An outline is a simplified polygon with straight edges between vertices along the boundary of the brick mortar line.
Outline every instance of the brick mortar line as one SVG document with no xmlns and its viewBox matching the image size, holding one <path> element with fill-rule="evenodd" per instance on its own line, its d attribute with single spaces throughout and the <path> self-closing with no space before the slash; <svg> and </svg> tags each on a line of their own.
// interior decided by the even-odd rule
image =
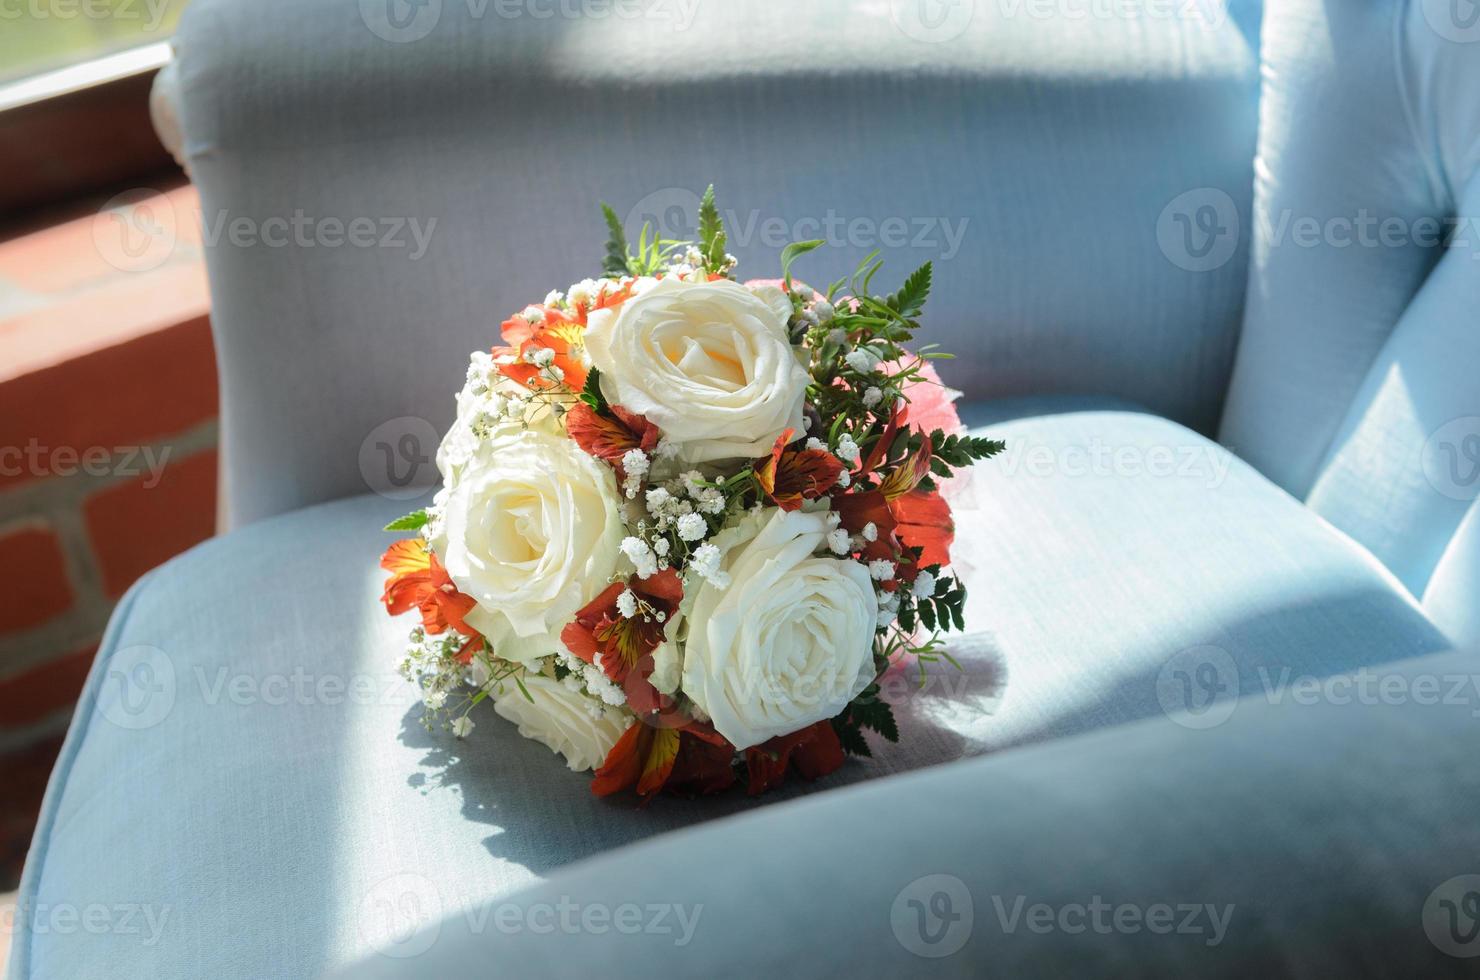
<svg viewBox="0 0 1480 980">
<path fill-rule="evenodd" d="M 7 679 L 82 648 L 100 638 L 116 602 L 103 591 L 102 574 L 83 518 L 82 505 L 90 496 L 109 487 L 139 478 L 115 473 L 102 476 L 80 473 L 67 477 L 44 478 L 0 494 L 0 514 L 16 513 L 16 519 L 0 524 L 0 532 L 32 523 L 47 523 L 55 531 L 62 548 L 64 566 L 75 597 L 73 608 L 45 623 L 0 637 L 0 680 Z M 213 419 L 146 446 L 157 451 L 169 445 L 171 454 L 164 468 L 217 446 L 219 423 Z"/>
<path fill-rule="evenodd" d="M 29 749 L 49 738 L 64 734 L 68 729 L 75 710 L 75 705 L 70 705 L 50 713 L 38 721 L 22 727 L 11 729 L 0 729 L 0 756 Z"/>
<path fill-rule="evenodd" d="M 49 509 L 55 500 L 77 505 L 94 494 L 109 487 L 140 478 L 145 473 L 95 475 L 80 471 L 68 476 L 55 475 L 36 477 L 8 489 L 0 490 L 0 515 L 33 513 Z M 100 447 L 111 451 L 123 448 L 136 448 L 142 451 L 137 464 L 143 465 L 142 450 L 148 450 L 156 454 L 168 449 L 169 455 L 164 467 L 205 449 L 216 448 L 219 442 L 219 418 L 212 418 L 153 441 Z M 67 446 L 81 453 L 91 447 Z"/>
</svg>

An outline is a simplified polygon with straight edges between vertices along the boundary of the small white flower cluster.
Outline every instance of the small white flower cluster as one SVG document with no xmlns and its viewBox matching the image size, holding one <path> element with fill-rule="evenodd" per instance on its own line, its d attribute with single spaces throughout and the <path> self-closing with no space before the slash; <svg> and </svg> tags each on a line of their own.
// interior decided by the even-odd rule
<svg viewBox="0 0 1480 980">
<path fill-rule="evenodd" d="M 479 679 L 475 671 L 457 662 L 456 655 L 470 639 L 452 629 L 435 636 L 426 633 L 422 626 L 416 626 L 410 632 L 406 651 L 397 668 L 401 676 L 419 686 L 427 712 L 422 723 L 430 729 L 432 716 L 448 708 L 449 698 L 457 694 L 469 683 L 476 685 Z"/>
<path fill-rule="evenodd" d="M 848 367 L 859 374 L 870 374 L 877 370 L 883 360 L 876 351 L 866 346 L 859 346 L 845 355 L 844 360 Z"/>
<path fill-rule="evenodd" d="M 545 393 L 529 390 L 508 382 L 499 371 L 499 363 L 489 351 L 476 351 L 471 356 L 460 404 L 465 400 L 471 403 L 469 432 L 474 444 L 464 448 L 470 454 L 477 444 L 487 439 L 501 425 L 526 426 L 535 420 L 540 411 L 547 409 L 558 414 L 565 408 L 561 401 Z M 552 364 L 553 352 L 545 348 L 533 352 L 524 359 L 530 363 L 542 362 L 541 366 L 558 372 L 559 368 Z"/>
<path fill-rule="evenodd" d="M 625 589 L 617 597 L 616 602 L 618 613 L 624 618 L 631 619 L 640 617 L 645 621 L 655 621 L 663 624 L 667 619 L 667 613 L 642 599 L 630 589 Z"/>
<path fill-rule="evenodd" d="M 877 620 L 877 629 L 887 629 L 896 621 L 900 605 L 900 597 L 898 592 L 879 591 L 878 595 L 879 605 Z"/>
<path fill-rule="evenodd" d="M 851 434 L 844 432 L 839 437 L 837 447 L 833 450 L 835 455 L 845 463 L 850 464 L 856 464 L 861 457 L 861 451 Z"/>
<path fill-rule="evenodd" d="M 646 579 L 657 573 L 660 568 L 660 558 L 646 541 L 636 536 L 626 536 L 621 543 L 621 551 L 632 563 L 639 578 Z M 662 567 L 667 567 L 666 557 L 662 559 Z"/>
<path fill-rule="evenodd" d="M 549 348 L 537 347 L 525 352 L 522 356 L 522 360 L 538 369 L 542 377 L 550 382 L 557 384 L 564 381 L 565 375 L 564 370 L 554 363 L 555 351 Z"/>
<path fill-rule="evenodd" d="M 559 305 L 565 308 L 584 307 L 589 308 L 601 299 L 610 291 L 620 289 L 629 279 L 596 279 L 586 278 L 570 286 L 563 298 L 559 293 L 552 293 L 557 299 L 557 303 L 550 302 L 551 296 L 546 296 L 546 305 Z"/>
<path fill-rule="evenodd" d="M 730 583 L 730 574 L 722 569 L 723 553 L 714 543 L 704 543 L 695 549 L 690 556 L 688 567 L 704 580 L 717 588 L 726 588 Z"/>
<path fill-rule="evenodd" d="M 627 704 L 624 692 L 604 674 L 601 668 L 599 654 L 596 663 L 589 664 L 563 649 L 554 655 L 553 661 L 566 671 L 561 683 L 571 691 L 589 696 L 591 702 L 586 706 L 593 719 L 601 720 L 609 709 Z"/>
<path fill-rule="evenodd" d="M 921 570 L 917 575 L 911 590 L 917 600 L 925 600 L 933 597 L 937 580 L 930 572 Z"/>
<path fill-rule="evenodd" d="M 709 518 L 724 514 L 728 501 L 722 490 L 709 484 L 699 470 L 689 470 L 665 482 L 649 487 L 642 496 L 646 517 L 636 522 L 635 533 L 622 541 L 622 551 L 633 564 L 639 577 L 645 579 L 659 571 L 671 567 L 676 537 L 679 547 L 692 546 L 687 563 L 708 581 L 711 572 L 719 579 L 718 549 L 703 543 L 710 533 Z M 632 479 L 634 461 L 640 470 L 647 462 L 646 456 L 638 462 L 633 450 L 624 457 L 623 465 L 628 474 L 626 494 L 631 500 L 641 484 Z M 657 455 L 662 456 L 661 443 Z"/>
<path fill-rule="evenodd" d="M 877 541 L 879 532 L 875 522 L 866 522 L 858 535 L 850 535 L 847 530 L 839 525 L 839 516 L 834 512 L 829 514 L 828 521 L 831 528 L 826 540 L 830 551 L 839 556 L 844 556 L 864 549 L 866 545 Z M 893 579 L 895 567 L 894 563 L 885 559 L 877 559 L 869 562 L 869 570 L 872 578 L 876 581 L 888 581 Z"/>
<path fill-rule="evenodd" d="M 675 257 L 668 265 L 665 272 L 669 275 L 692 281 L 705 281 L 708 277 L 703 254 L 696 246 L 690 245 L 681 256 Z M 719 273 L 727 275 L 738 265 L 738 259 L 730 254 L 725 254 Z"/>
<path fill-rule="evenodd" d="M 622 486 L 625 497 L 634 500 L 645 483 L 651 462 L 647 454 L 638 448 L 633 448 L 624 454 L 622 460 L 622 467 L 625 474 Z"/>
<path fill-rule="evenodd" d="M 809 437 L 804 445 L 807 450 L 815 450 L 830 451 L 839 459 L 846 464 L 856 464 L 862 455 L 851 434 L 844 432 L 839 438 L 838 448 L 830 450 L 826 442 L 816 437 Z M 851 475 L 845 467 L 839 473 L 836 485 L 844 489 L 851 484 Z"/>
</svg>

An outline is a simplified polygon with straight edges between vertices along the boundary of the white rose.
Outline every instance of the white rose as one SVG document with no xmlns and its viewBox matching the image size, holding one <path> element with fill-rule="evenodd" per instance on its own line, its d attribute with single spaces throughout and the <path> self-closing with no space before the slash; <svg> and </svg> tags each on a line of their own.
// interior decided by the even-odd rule
<svg viewBox="0 0 1480 980">
<path fill-rule="evenodd" d="M 435 461 L 447 487 L 455 484 L 465 466 L 487 438 L 499 430 L 532 427 L 554 434 L 561 433 L 559 421 L 553 409 L 553 395 L 546 393 L 533 403 L 526 400 L 530 390 L 499 372 L 492 353 L 477 350 L 471 356 L 465 384 L 456 397 L 457 417 L 439 445 Z"/>
<path fill-rule="evenodd" d="M 457 482 L 446 492 L 430 543 L 458 588 L 478 603 L 465 619 L 488 638 L 495 655 L 521 663 L 563 649 L 557 636 L 578 610 L 605 589 L 618 564 L 625 529 L 618 510 L 620 502 L 613 471 L 564 437 L 533 428 L 495 432 L 466 464 Z"/>
<path fill-rule="evenodd" d="M 824 543 L 828 529 L 826 513 L 786 512 L 771 508 L 716 536 L 716 543 L 727 549 L 723 563 L 731 584 L 723 589 L 701 584 L 687 615 L 687 639 L 682 668 L 682 689 L 738 750 L 838 715 L 874 678 L 873 650 L 878 604 L 868 570 L 856 561 L 813 555 Z"/>
<path fill-rule="evenodd" d="M 526 675 L 523 679 L 529 698 L 511 681 L 504 682 L 501 691 L 493 693 L 494 711 L 516 725 L 521 736 L 541 743 L 565 757 L 570 769 L 578 771 L 590 770 L 602 764 L 618 739 L 629 726 L 632 719 L 630 712 L 608 708 L 546 675 Z"/>
<path fill-rule="evenodd" d="M 788 340 L 786 324 L 792 308 L 785 294 L 775 286 L 748 288 L 729 280 L 693 282 L 667 277 L 615 309 L 591 312 L 585 336 L 587 351 L 601 374 L 602 389 L 608 400 L 647 417 L 678 447 L 680 460 L 691 462 L 757 457 L 769 452 L 778 436 L 788 427 L 801 431 L 807 375 Z"/>
</svg>

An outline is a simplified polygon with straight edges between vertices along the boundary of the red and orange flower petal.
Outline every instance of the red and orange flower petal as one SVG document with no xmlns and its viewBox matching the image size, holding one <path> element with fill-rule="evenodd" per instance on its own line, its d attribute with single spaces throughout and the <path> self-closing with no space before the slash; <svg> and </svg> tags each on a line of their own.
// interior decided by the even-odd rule
<svg viewBox="0 0 1480 980">
<path fill-rule="evenodd" d="M 416 607 L 421 613 L 424 627 L 429 634 L 440 634 L 450 627 L 468 635 L 476 632 L 465 625 L 464 618 L 476 604 L 475 600 L 459 591 L 434 553 L 427 549 L 421 539 L 404 539 L 393 544 L 382 557 L 381 566 L 394 574 L 386 582 L 382 600 L 390 615 L 398 615 Z"/>
<path fill-rule="evenodd" d="M 577 613 L 575 620 L 562 629 L 561 640 L 576 657 L 593 664 L 600 653 L 602 671 L 615 683 L 623 687 L 634 710 L 641 712 L 662 710 L 666 700 L 648 681 L 654 668 L 652 653 L 664 639 L 666 624 L 676 612 L 683 594 L 681 581 L 676 571 L 666 568 L 645 580 L 635 577 L 628 582 L 612 584 Z M 644 609 L 642 614 L 631 618 L 621 616 L 617 608 L 617 598 L 625 589 L 631 589 Z"/>
<path fill-rule="evenodd" d="M 735 750 L 727 741 L 702 730 L 703 726 L 689 728 L 658 728 L 636 721 L 618 740 L 593 779 L 592 790 L 595 795 L 606 796 L 631 788 L 645 799 L 663 789 L 686 794 L 711 793 L 728 787 L 734 780 L 732 762 Z"/>
<path fill-rule="evenodd" d="M 477 631 L 465 625 L 465 616 L 476 606 L 476 600 L 460 592 L 433 552 L 426 594 L 417 602 L 422 612 L 424 629 L 433 635 L 440 634 L 450 627 L 463 634 L 473 634 Z"/>
<path fill-rule="evenodd" d="M 841 494 L 833 496 L 832 507 L 839 515 L 842 526 L 852 534 L 861 534 L 866 524 L 873 523 L 877 531 L 876 541 L 887 541 L 895 526 L 895 518 L 888 501 L 880 491 L 874 490 Z"/>
<path fill-rule="evenodd" d="M 793 751 L 791 760 L 800 775 L 806 780 L 811 781 L 830 774 L 840 768 L 846 760 L 842 744 L 830 722 L 824 721 L 812 726 L 812 737 L 803 742 Z"/>
<path fill-rule="evenodd" d="M 896 524 L 895 533 L 904 546 L 922 548 L 918 566 L 947 565 L 950 561 L 949 550 L 954 540 L 954 523 L 950 507 L 938 492 L 915 489 L 891 501 L 888 506 Z"/>
<path fill-rule="evenodd" d="M 721 738 L 718 742 L 711 741 L 685 728 L 680 733 L 680 748 L 664 787 L 671 793 L 686 796 L 706 795 L 723 791 L 733 784 L 736 777 L 733 763 L 735 752 L 734 747 Z"/>
<path fill-rule="evenodd" d="M 886 499 L 891 501 L 914 490 L 929 473 L 933 449 L 931 440 L 927 435 L 914 456 L 906 460 L 897 467 L 881 482 L 879 489 L 884 495 Z"/>
<path fill-rule="evenodd" d="M 889 451 L 896 435 L 908 418 L 908 406 L 901 404 L 891 417 L 885 428 L 857 471 L 861 475 L 872 473 L 883 460 L 885 455 Z"/>
<path fill-rule="evenodd" d="M 843 467 L 840 460 L 828 451 L 817 449 L 789 450 L 785 448 L 795 431 L 788 428 L 778 439 L 770 455 L 755 471 L 764 493 L 785 512 L 799 509 L 804 500 L 819 498 L 834 489 Z"/>
<path fill-rule="evenodd" d="M 609 752 L 602 765 L 596 769 L 592 784 L 592 793 L 598 796 L 607 796 L 636 785 L 642 774 L 644 757 L 643 738 L 655 729 L 636 721 L 622 734 Z"/>
<path fill-rule="evenodd" d="M 784 781 L 789 765 L 794 765 L 803 777 L 810 781 L 833 772 L 842 765 L 844 758 L 842 746 L 829 721 L 821 721 L 799 731 L 771 739 L 746 751 L 746 759 L 749 795 L 758 795 L 781 785 Z"/>
<path fill-rule="evenodd" d="M 651 733 L 636 788 L 637 793 L 641 796 L 648 796 L 662 789 L 673 772 L 680 750 L 681 736 L 678 730 L 670 728 L 648 728 Z"/>
<path fill-rule="evenodd" d="M 430 586 L 431 568 L 431 553 L 418 538 L 408 538 L 393 543 L 383 555 L 380 563 L 382 568 L 392 573 L 385 583 L 382 599 L 390 615 L 399 615 L 419 604 L 423 592 Z"/>
<path fill-rule="evenodd" d="M 649 454 L 655 449 L 660 431 L 642 415 L 617 406 L 609 406 L 611 414 L 598 413 L 594 408 L 582 402 L 573 406 L 566 414 L 567 434 L 586 452 L 619 468 L 624 455 L 635 448 Z"/>
</svg>

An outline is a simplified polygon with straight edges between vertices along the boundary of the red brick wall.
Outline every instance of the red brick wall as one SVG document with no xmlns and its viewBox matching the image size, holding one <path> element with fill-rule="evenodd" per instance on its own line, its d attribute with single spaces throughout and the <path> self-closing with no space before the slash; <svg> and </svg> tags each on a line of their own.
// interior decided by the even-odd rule
<svg viewBox="0 0 1480 980">
<path fill-rule="evenodd" d="M 193 191 L 187 187 L 163 193 L 138 193 L 100 213 L 0 243 L 0 779 L 11 769 L 37 766 L 36 752 L 54 753 L 116 599 L 145 571 L 215 533 L 216 516 L 217 382 Z M 145 236 L 122 247 L 115 236 L 142 229 Z"/>
</svg>

